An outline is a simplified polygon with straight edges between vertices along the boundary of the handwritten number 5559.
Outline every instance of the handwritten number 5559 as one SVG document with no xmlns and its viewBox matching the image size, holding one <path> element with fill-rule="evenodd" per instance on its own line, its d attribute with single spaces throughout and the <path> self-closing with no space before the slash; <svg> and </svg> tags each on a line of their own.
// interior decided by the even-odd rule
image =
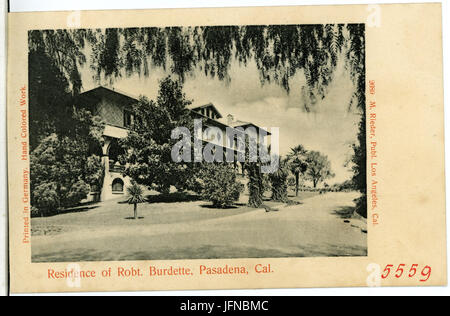
<svg viewBox="0 0 450 316">
<path fill-rule="evenodd" d="M 383 272 L 382 277 L 383 279 L 387 279 L 391 274 L 394 270 L 394 277 L 398 279 L 402 277 L 404 274 L 406 266 L 406 264 L 400 264 L 395 271 L 394 265 L 388 264 L 385 268 Z M 420 282 L 424 282 L 428 281 L 431 276 L 432 269 L 428 266 L 426 266 L 422 269 L 421 274 Z M 408 275 L 409 278 L 414 278 L 417 274 L 419 265 L 417 264 L 413 264 L 410 269 Z"/>
</svg>

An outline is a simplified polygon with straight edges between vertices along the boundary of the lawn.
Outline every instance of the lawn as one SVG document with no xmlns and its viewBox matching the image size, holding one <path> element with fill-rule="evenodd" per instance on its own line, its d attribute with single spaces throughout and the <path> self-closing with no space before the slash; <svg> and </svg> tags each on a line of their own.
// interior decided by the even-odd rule
<svg viewBox="0 0 450 316">
<path fill-rule="evenodd" d="M 248 195 L 243 194 L 238 202 L 232 207 L 224 209 L 213 208 L 210 202 L 200 200 L 196 195 L 185 193 L 172 193 L 168 195 L 148 195 L 148 203 L 139 204 L 138 209 L 139 220 L 133 220 L 133 207 L 125 202 L 123 198 L 117 199 L 96 204 L 84 205 L 64 211 L 57 215 L 41 218 L 32 218 L 31 223 L 32 235 L 52 235 L 75 230 L 82 228 L 92 227 L 122 225 L 143 225 L 185 223 L 237 215 L 256 210 L 247 206 Z M 294 193 L 289 198 L 295 201 L 300 201 L 311 197 L 318 194 L 313 192 L 300 192 L 297 198 Z M 280 203 L 271 201 L 267 195 L 263 204 L 270 207 L 277 207 Z"/>
<path fill-rule="evenodd" d="M 278 212 L 267 212 L 263 209 L 253 209 L 242 205 L 229 209 L 212 209 L 209 203 L 202 201 L 167 202 L 147 203 L 139 206 L 139 220 L 130 219 L 133 213 L 132 206 L 115 201 L 104 202 L 83 211 L 74 212 L 46 218 L 32 218 L 32 262 L 61 262 L 111 260 L 157 260 L 210 258 L 277 257 L 352 256 L 367 256 L 367 235 L 362 229 L 364 222 L 357 223 L 344 220 L 336 211 L 351 207 L 358 193 L 348 193 L 309 194 L 301 195 L 297 199 L 303 199 L 301 203 L 287 207 L 280 206 Z M 271 207 L 277 207 L 271 201 Z"/>
</svg>

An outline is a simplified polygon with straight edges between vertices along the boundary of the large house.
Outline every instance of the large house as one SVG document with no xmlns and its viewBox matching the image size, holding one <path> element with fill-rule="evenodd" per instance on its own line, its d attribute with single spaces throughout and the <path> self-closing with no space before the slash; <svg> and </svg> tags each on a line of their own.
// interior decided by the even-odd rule
<svg viewBox="0 0 450 316">
<path fill-rule="evenodd" d="M 103 147 L 98 149 L 96 153 L 102 157 L 102 162 L 104 165 L 104 179 L 102 187 L 92 186 L 89 201 L 102 201 L 112 199 L 125 194 L 126 187 L 130 185 L 130 179 L 122 174 L 126 167 L 120 164 L 118 157 L 124 152 L 120 146 L 118 140 L 127 136 L 128 130 L 134 120 L 134 116 L 132 110 L 132 105 L 138 102 L 138 98 L 111 88 L 100 86 L 79 95 L 78 104 L 88 108 L 95 114 L 101 117 L 105 123 L 104 138 L 105 141 Z M 270 136 L 270 133 L 249 122 L 235 120 L 232 115 L 228 115 L 224 123 L 223 118 L 216 106 L 211 103 L 200 106 L 194 106 L 189 108 L 192 114 L 193 118 L 203 118 L 204 124 L 203 128 L 205 131 L 202 136 L 202 141 L 213 143 L 221 146 L 224 148 L 230 148 L 236 151 L 237 147 L 236 141 L 231 142 L 226 140 L 226 127 L 235 129 L 238 134 L 242 130 L 237 128 L 246 129 L 251 132 L 255 130 L 263 133 L 262 138 L 267 145 L 268 139 L 264 136 Z M 205 132 L 208 127 L 216 127 L 214 134 Z"/>
</svg>

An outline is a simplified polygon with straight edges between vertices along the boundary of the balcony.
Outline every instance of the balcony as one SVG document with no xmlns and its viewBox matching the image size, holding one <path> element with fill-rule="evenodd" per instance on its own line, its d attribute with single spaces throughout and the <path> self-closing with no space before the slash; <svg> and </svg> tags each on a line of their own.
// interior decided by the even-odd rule
<svg viewBox="0 0 450 316">
<path fill-rule="evenodd" d="M 125 166 L 123 165 L 113 164 L 109 164 L 109 172 L 114 173 L 123 173 L 125 170 Z"/>
</svg>

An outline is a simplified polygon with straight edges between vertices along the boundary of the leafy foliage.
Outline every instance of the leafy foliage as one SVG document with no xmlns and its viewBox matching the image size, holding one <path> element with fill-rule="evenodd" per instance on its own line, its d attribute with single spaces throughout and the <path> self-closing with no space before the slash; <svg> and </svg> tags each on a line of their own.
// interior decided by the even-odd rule
<svg viewBox="0 0 450 316">
<path fill-rule="evenodd" d="M 356 200 L 356 212 L 367 219 L 367 188 L 366 177 L 367 173 L 366 166 L 367 157 L 366 136 L 366 83 L 365 76 L 366 72 L 365 37 L 365 25 L 359 24 L 353 24 L 348 26 L 350 31 L 350 46 L 346 55 L 346 59 L 355 87 L 355 91 L 350 107 L 356 104 L 357 109 L 361 110 L 361 118 L 357 143 L 353 146 L 354 154 L 352 161 L 354 165 L 353 169 L 354 175 L 353 180 L 354 184 L 358 191 L 362 193 L 362 196 Z"/>
<path fill-rule="evenodd" d="M 74 95 L 79 94 L 82 85 L 80 69 L 86 62 L 86 58 L 83 51 L 87 39 L 94 39 L 93 31 L 80 29 L 78 30 L 34 30 L 29 32 L 28 40 L 29 42 L 29 56 L 38 56 L 44 59 L 49 58 L 53 67 L 59 70 L 59 73 L 66 78 L 66 82 L 70 83 L 70 89 Z M 46 72 L 45 68 L 40 67 L 44 75 Z"/>
<path fill-rule="evenodd" d="M 103 124 L 99 118 L 92 115 L 88 110 L 81 107 L 74 108 L 74 94 L 78 93 L 81 88 L 81 77 L 79 73 L 79 67 L 85 63 L 85 57 L 82 52 L 86 31 L 45 30 L 45 31 L 29 31 L 29 59 L 30 129 L 31 203 L 35 214 L 45 215 L 57 212 L 61 208 L 74 206 L 86 197 L 90 190 L 90 185 L 100 186 L 103 179 L 103 169 L 100 157 L 93 154 L 93 148 L 98 148 L 102 145 Z"/>
<path fill-rule="evenodd" d="M 356 212 L 363 217 L 367 218 L 367 180 L 366 157 L 367 153 L 366 140 L 366 120 L 365 116 L 363 116 L 360 123 L 360 131 L 358 135 L 358 143 L 353 145 L 353 149 L 354 153 L 352 160 L 353 164 L 353 185 L 362 195 L 356 202 Z"/>
<path fill-rule="evenodd" d="M 136 115 L 136 119 L 127 137 L 121 141 L 126 153 L 122 158 L 127 164 L 125 175 L 129 176 L 138 183 L 154 189 L 162 193 L 168 193 L 171 185 L 175 186 L 179 189 L 186 189 L 190 182 L 194 165 L 185 163 L 173 163 L 171 156 L 171 149 L 177 141 L 171 139 L 171 132 L 174 128 L 184 126 L 193 128 L 193 123 L 189 111 L 185 108 L 191 103 L 184 95 L 180 84 L 168 77 L 161 81 L 159 92 L 156 102 L 143 97 L 140 99 L 139 103 L 135 105 L 133 110 Z"/>
<path fill-rule="evenodd" d="M 306 177 L 313 182 L 314 189 L 319 183 L 324 181 L 335 176 L 331 170 L 331 164 L 327 156 L 322 155 L 320 152 L 314 151 L 309 151 L 307 154 L 307 161 L 308 167 L 306 173 Z"/>
<path fill-rule="evenodd" d="M 40 141 L 52 133 L 58 132 L 64 130 L 67 125 L 68 118 L 71 117 L 69 86 L 67 79 L 54 64 L 51 58 L 44 54 L 32 50 L 29 55 L 29 96 L 30 100 L 29 105 L 30 131 L 30 149 L 32 150 L 36 148 Z"/>
<path fill-rule="evenodd" d="M 132 185 L 127 187 L 128 198 L 127 201 L 130 204 L 135 204 L 144 203 L 146 200 L 144 196 L 144 191 L 142 187 L 138 184 L 134 182 L 133 181 Z"/>
<path fill-rule="evenodd" d="M 44 182 L 33 186 L 32 193 L 33 216 L 39 214 L 43 216 L 51 213 L 58 209 L 60 205 L 60 200 L 59 195 L 57 191 L 58 186 L 56 182 Z"/>
<path fill-rule="evenodd" d="M 82 30 L 34 31 L 30 33 L 30 48 L 40 47 L 50 56 L 55 58 L 59 67 L 73 85 L 73 90 L 76 94 L 81 86 L 79 69 L 87 60 L 81 49 L 87 41 L 91 49 L 91 66 L 97 80 L 113 80 L 118 77 L 135 73 L 149 75 L 151 67 L 169 68 L 182 81 L 196 69 L 202 69 L 206 75 L 224 80 L 230 80 L 229 71 L 233 58 L 244 64 L 248 63 L 251 59 L 255 60 L 260 73 L 261 83 L 276 82 L 289 91 L 291 78 L 301 71 L 305 74 L 307 85 L 303 92 L 304 97 L 308 101 L 305 105 L 305 110 L 310 111 L 317 99 L 325 96 L 328 84 L 332 81 L 337 62 L 343 51 L 349 65 L 355 72 L 355 81 L 359 79 L 356 74 L 361 61 L 361 54 L 353 54 L 363 46 L 364 26 L 358 24 L 342 25 L 327 24 L 329 25 L 280 25 L 258 26 L 213 26 L 150 28 L 129 28 Z"/>
<path fill-rule="evenodd" d="M 236 174 L 234 169 L 231 165 L 224 163 L 205 163 L 202 171 L 201 172 L 201 177 L 202 187 L 201 194 L 202 198 L 212 202 L 214 207 L 221 208 L 231 207 L 235 201 L 237 201 L 244 188 L 242 184 L 236 180 Z"/>
<path fill-rule="evenodd" d="M 127 201 L 129 204 L 133 204 L 144 203 L 146 200 L 144 196 L 144 191 L 142 187 L 138 184 L 134 182 L 133 181 L 132 185 L 127 187 L 128 198 Z"/>
<path fill-rule="evenodd" d="M 82 138 L 72 138 L 68 136 L 59 136 L 56 134 L 52 134 L 41 141 L 37 148 L 31 154 L 30 162 L 31 172 L 31 204 L 41 212 L 41 215 L 46 215 L 57 212 L 59 208 L 70 207 L 75 205 L 87 197 L 90 190 L 90 184 L 101 185 L 103 178 L 103 171 L 100 157 L 89 154 L 89 147 Z"/>
<path fill-rule="evenodd" d="M 134 205 L 134 219 L 138 218 L 137 208 L 137 204 L 142 203 L 144 203 L 146 200 L 144 196 L 144 191 L 142 187 L 138 184 L 134 182 L 133 182 L 131 186 L 127 187 L 128 198 L 127 202 Z"/>
</svg>

